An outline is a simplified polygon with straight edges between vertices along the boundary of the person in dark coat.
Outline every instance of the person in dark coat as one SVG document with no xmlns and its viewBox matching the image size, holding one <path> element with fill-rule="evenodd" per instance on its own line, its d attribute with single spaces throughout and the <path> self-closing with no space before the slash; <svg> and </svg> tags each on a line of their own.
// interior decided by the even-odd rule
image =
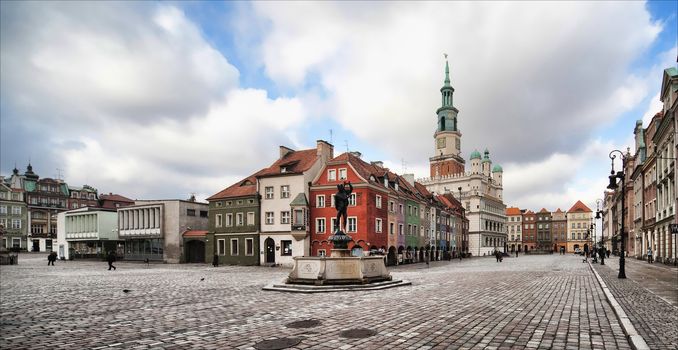
<svg viewBox="0 0 678 350">
<path fill-rule="evenodd" d="M 108 266 L 108 270 L 111 270 L 112 267 L 114 271 L 115 269 L 116 271 L 116 267 L 114 265 L 113 267 L 113 262 L 117 261 L 116 260 L 115 252 L 111 251 L 108 254 L 107 258 Z"/>
<path fill-rule="evenodd" d="M 219 263 L 218 257 L 219 258 L 218 254 L 214 254 L 213 259 L 213 265 L 214 267 L 218 267 Z"/>
<path fill-rule="evenodd" d="M 55 252 L 51 252 L 48 256 L 48 266 L 55 266 L 54 263 L 57 259 L 57 253 Z"/>
<path fill-rule="evenodd" d="M 518 250 L 516 250 L 515 253 L 516 258 L 517 258 L 519 254 Z"/>
</svg>

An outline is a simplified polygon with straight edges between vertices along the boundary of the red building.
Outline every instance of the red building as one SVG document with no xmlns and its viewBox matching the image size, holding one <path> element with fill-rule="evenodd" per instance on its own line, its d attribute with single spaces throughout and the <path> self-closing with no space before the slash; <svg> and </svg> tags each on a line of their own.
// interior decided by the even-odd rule
<svg viewBox="0 0 678 350">
<path fill-rule="evenodd" d="M 327 240 L 333 231 L 336 214 L 333 197 L 337 191 L 337 186 L 345 181 L 350 182 L 354 188 L 349 201 L 347 226 L 344 231 L 351 236 L 353 241 L 349 243 L 349 249 L 355 250 L 354 254 L 361 250 L 380 249 L 387 250 L 388 244 L 388 214 L 387 209 L 389 188 L 385 186 L 384 177 L 389 171 L 376 162 L 371 164 L 361 160 L 358 154 L 350 153 L 343 153 L 328 162 L 312 182 L 310 192 L 311 256 L 329 255 L 333 245 Z"/>
<path fill-rule="evenodd" d="M 128 198 L 117 194 L 110 193 L 108 194 L 103 194 L 99 195 L 99 206 L 102 208 L 111 209 L 115 209 L 119 207 L 129 206 L 130 205 L 135 205 L 134 200 Z"/>
<path fill-rule="evenodd" d="M 537 244 L 536 214 L 533 211 L 529 210 L 523 214 L 523 240 L 522 240 L 524 251 L 527 252 L 534 250 Z"/>
</svg>

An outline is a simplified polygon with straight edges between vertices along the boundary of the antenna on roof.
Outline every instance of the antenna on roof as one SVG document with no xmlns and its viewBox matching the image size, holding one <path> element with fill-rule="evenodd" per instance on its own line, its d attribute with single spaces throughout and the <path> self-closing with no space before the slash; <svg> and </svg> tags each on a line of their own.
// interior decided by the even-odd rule
<svg viewBox="0 0 678 350">
<path fill-rule="evenodd" d="M 333 130 L 331 129 L 329 129 L 330 137 L 330 144 L 333 144 Z"/>
<path fill-rule="evenodd" d="M 57 178 L 55 179 L 62 180 L 63 178 L 62 169 L 58 168 L 56 168 L 57 174 L 55 177 Z"/>
<path fill-rule="evenodd" d="M 344 140 L 345 145 L 346 149 L 346 152 L 349 152 L 349 148 L 348 141 L 346 140 Z"/>
</svg>

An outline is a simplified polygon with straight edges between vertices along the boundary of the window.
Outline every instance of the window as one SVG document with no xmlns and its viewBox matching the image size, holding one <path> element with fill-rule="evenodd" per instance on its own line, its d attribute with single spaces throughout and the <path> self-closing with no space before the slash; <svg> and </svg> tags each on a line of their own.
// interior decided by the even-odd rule
<svg viewBox="0 0 678 350">
<path fill-rule="evenodd" d="M 325 228 L 326 220 L 325 218 L 316 218 L 316 233 L 323 233 L 325 232 Z"/>
<path fill-rule="evenodd" d="M 330 225 L 331 230 L 334 230 L 335 227 L 338 227 L 337 220 L 336 222 L 336 217 L 332 217 L 330 220 L 330 223 L 331 227 Z"/>
<path fill-rule="evenodd" d="M 233 217 L 231 213 L 227 213 L 229 214 L 226 214 L 226 220 L 225 225 L 226 227 L 230 227 L 233 226 Z"/>
<path fill-rule="evenodd" d="M 21 207 L 16 206 L 12 206 L 12 214 L 16 215 L 20 215 L 21 213 Z"/>
<path fill-rule="evenodd" d="M 347 170 L 346 168 L 342 168 L 340 169 L 339 170 L 339 180 L 346 180 L 347 178 Z"/>
<path fill-rule="evenodd" d="M 0 207 L 0 214 L 7 214 L 7 206 L 3 206 L 5 205 L 1 206 Z"/>
<path fill-rule="evenodd" d="M 225 255 L 225 239 L 219 239 L 218 242 L 218 255 L 223 256 Z"/>
<path fill-rule="evenodd" d="M 248 212 L 247 215 L 247 225 L 250 226 L 251 226 L 255 225 L 255 213 L 253 212 Z"/>
<path fill-rule="evenodd" d="M 236 225 L 239 226 L 244 226 L 244 213 L 236 213 Z"/>
<path fill-rule="evenodd" d="M 270 225 L 272 225 L 274 222 L 274 213 L 272 212 L 266 212 L 265 215 L 265 224 Z"/>
<path fill-rule="evenodd" d="M 399 204 L 399 213 L 402 214 L 403 214 L 403 205 L 401 204 Z"/>
<path fill-rule="evenodd" d="M 403 226 L 403 224 L 399 224 L 398 229 L 398 233 L 399 235 L 403 235 L 404 224 Z"/>
<path fill-rule="evenodd" d="M 331 169 L 329 170 L 328 171 L 328 181 L 335 181 L 336 179 L 336 171 L 335 169 Z"/>
<path fill-rule="evenodd" d="M 292 254 L 292 241 L 290 240 L 281 240 L 281 251 L 282 249 L 281 255 L 284 256 L 291 256 Z"/>
<path fill-rule="evenodd" d="M 17 248 L 19 248 L 21 245 L 21 239 L 19 238 L 12 238 L 12 247 Z"/>
<path fill-rule="evenodd" d="M 235 256 L 239 255 L 238 248 L 238 239 L 236 238 L 230 240 L 230 252 L 231 256 Z"/>
<path fill-rule="evenodd" d="M 407 230 L 407 234 L 410 235 L 412 235 L 412 225 L 410 224 L 408 224 Z"/>
<path fill-rule="evenodd" d="M 394 233 L 394 223 L 390 222 L 392 223 L 389 223 L 389 234 L 393 235 Z"/>
<path fill-rule="evenodd" d="M 380 195 L 376 195 L 376 208 L 381 208 L 382 206 L 382 197 Z"/>
<path fill-rule="evenodd" d="M 326 250 L 324 249 L 319 249 L 318 252 L 318 256 L 321 257 L 325 257 L 326 255 Z"/>
<path fill-rule="evenodd" d="M 290 224 L 290 212 L 288 211 L 281 211 L 281 224 Z"/>
<path fill-rule="evenodd" d="M 201 210 L 200 213 L 200 217 L 208 217 L 208 212 L 206 211 Z"/>
<path fill-rule="evenodd" d="M 266 187 L 265 188 L 265 199 L 273 199 L 274 193 L 274 189 L 272 186 L 268 186 Z"/>
<path fill-rule="evenodd" d="M 246 250 L 245 255 L 248 256 L 252 256 L 254 255 L 253 244 L 253 239 L 251 238 L 246 238 Z"/>
<path fill-rule="evenodd" d="M 356 206 L 356 195 L 357 194 L 353 193 L 349 196 L 349 206 Z"/>
<path fill-rule="evenodd" d="M 281 193 L 281 198 L 289 198 L 290 196 L 290 190 L 289 185 L 283 185 L 280 187 Z"/>
<path fill-rule="evenodd" d="M 223 223 L 223 219 L 222 214 L 216 214 L 215 219 L 215 227 L 222 227 Z"/>
<path fill-rule="evenodd" d="M 220 201 L 221 202 L 216 202 L 216 207 L 221 207 L 223 203 Z"/>
<path fill-rule="evenodd" d="M 350 232 L 357 232 L 357 218 L 355 217 L 349 217 L 347 221 L 347 231 Z"/>
<path fill-rule="evenodd" d="M 12 222 L 12 229 L 20 229 L 21 227 L 21 220 L 19 219 L 13 219 Z"/>
<path fill-rule="evenodd" d="M 375 224 L 375 230 L 377 233 L 381 233 L 382 231 L 382 219 L 378 218 L 377 217 Z"/>
<path fill-rule="evenodd" d="M 389 211 L 391 212 L 395 212 L 395 203 L 393 201 L 389 201 Z"/>
<path fill-rule="evenodd" d="M 187 209 L 187 216 L 195 216 L 196 212 L 195 213 L 195 209 Z"/>
<path fill-rule="evenodd" d="M 316 198 L 316 206 L 317 208 L 321 208 L 325 207 L 325 196 L 323 195 L 317 195 Z"/>
</svg>

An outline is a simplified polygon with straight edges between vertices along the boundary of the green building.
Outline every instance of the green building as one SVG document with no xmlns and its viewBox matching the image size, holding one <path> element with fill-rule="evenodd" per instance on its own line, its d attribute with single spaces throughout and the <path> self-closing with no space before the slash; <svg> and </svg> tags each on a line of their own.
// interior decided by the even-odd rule
<svg viewBox="0 0 678 350">
<path fill-rule="evenodd" d="M 28 212 L 26 203 L 24 201 L 24 192 L 19 189 L 13 189 L 5 183 L 3 179 L 0 179 L 0 247 L 26 250 L 27 246 L 27 228 Z"/>
<path fill-rule="evenodd" d="M 260 201 L 257 186 L 256 173 L 208 198 L 209 206 L 209 224 L 205 247 L 206 262 L 212 263 L 216 254 L 219 264 L 238 265 L 259 265 L 260 261 L 259 233 L 260 229 Z"/>
</svg>

